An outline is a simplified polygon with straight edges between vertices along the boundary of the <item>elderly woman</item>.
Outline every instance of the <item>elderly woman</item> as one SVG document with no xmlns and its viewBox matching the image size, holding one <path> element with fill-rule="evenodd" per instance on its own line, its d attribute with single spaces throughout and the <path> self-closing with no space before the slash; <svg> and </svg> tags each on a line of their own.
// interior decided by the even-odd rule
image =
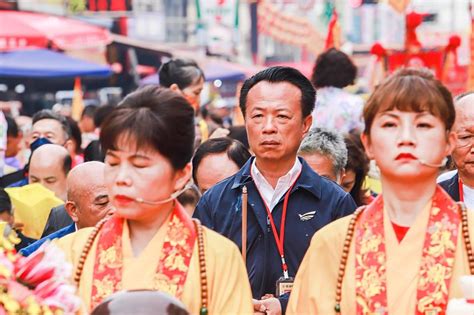
<svg viewBox="0 0 474 315">
<path fill-rule="evenodd" d="M 459 284 L 460 276 L 472 273 L 474 266 L 470 235 L 474 235 L 474 215 L 455 203 L 436 183 L 439 168 L 453 149 L 457 140 L 451 129 L 456 116 L 450 92 L 428 72 L 421 70 L 404 69 L 394 74 L 377 87 L 364 110 L 365 128 L 362 140 L 369 158 L 374 159 L 380 169 L 383 193 L 366 207 L 358 209 L 354 215 L 340 219 L 316 233 L 297 274 L 288 309 L 290 314 L 444 314 L 449 298 L 462 296 Z"/>
<path fill-rule="evenodd" d="M 152 289 L 165 292 L 181 300 L 192 314 L 240 314 L 252 312 L 251 295 L 244 264 L 235 245 L 223 237 L 203 227 L 189 217 L 175 198 L 190 179 L 194 137 L 194 112 L 185 98 L 170 90 L 150 86 L 130 94 L 112 112 L 103 125 L 100 137 L 101 144 L 106 156 L 105 179 L 110 199 L 116 211 L 114 216 L 101 222 L 94 228 L 82 229 L 59 242 L 76 269 L 75 278 L 79 288 L 79 293 L 88 309 L 92 309 L 112 293 L 121 290 Z"/>
<path fill-rule="evenodd" d="M 354 130 L 361 131 L 363 128 L 362 113 L 364 102 L 362 98 L 356 95 L 347 92 L 344 88 L 354 83 L 357 73 L 357 69 L 350 57 L 343 52 L 332 48 L 319 55 L 315 63 L 311 80 L 314 86 L 317 90 L 317 98 L 315 108 L 313 112 L 313 127 L 323 127 L 335 130 L 342 133 L 347 133 Z"/>
</svg>

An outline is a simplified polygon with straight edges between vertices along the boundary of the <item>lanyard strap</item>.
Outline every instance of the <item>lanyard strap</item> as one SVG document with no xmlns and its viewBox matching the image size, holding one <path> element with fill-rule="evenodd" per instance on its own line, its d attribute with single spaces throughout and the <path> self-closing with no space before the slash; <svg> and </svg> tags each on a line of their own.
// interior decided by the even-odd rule
<svg viewBox="0 0 474 315">
<path fill-rule="evenodd" d="M 461 179 L 459 175 L 458 176 L 458 180 L 459 194 L 460 200 L 458 201 L 464 202 L 463 189 L 463 184 Z"/>
<path fill-rule="evenodd" d="M 285 279 L 289 278 L 288 267 L 286 263 L 284 251 L 284 242 L 285 230 L 286 216 L 288 205 L 289 197 L 291 192 L 296 184 L 298 179 L 301 174 L 301 170 L 294 182 L 289 189 L 285 195 L 281 220 L 280 229 L 280 234 L 278 234 L 273 218 L 272 214 L 257 186 L 256 187 L 264 204 L 267 214 L 269 223 L 270 223 L 272 230 L 275 242 L 280 255 L 282 265 L 283 275 Z"/>
</svg>

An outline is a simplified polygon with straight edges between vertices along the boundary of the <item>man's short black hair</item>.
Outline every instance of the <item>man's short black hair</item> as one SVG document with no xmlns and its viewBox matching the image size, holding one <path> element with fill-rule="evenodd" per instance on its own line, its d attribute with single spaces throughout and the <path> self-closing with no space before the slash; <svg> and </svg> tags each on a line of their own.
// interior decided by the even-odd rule
<svg viewBox="0 0 474 315">
<path fill-rule="evenodd" d="M 247 96 L 251 88 L 261 81 L 267 81 L 271 83 L 276 83 L 287 82 L 297 87 L 301 92 L 301 104 L 303 117 L 310 115 L 314 108 L 316 99 L 316 92 L 310 81 L 298 70 L 290 67 L 275 66 L 266 69 L 256 74 L 245 81 L 241 89 L 239 104 L 242 112 L 245 118 L 246 108 Z"/>
<path fill-rule="evenodd" d="M 72 167 L 72 159 L 70 155 L 68 154 L 64 157 L 63 166 L 63 170 L 66 176 L 67 176 Z"/>
<path fill-rule="evenodd" d="M 331 48 L 318 56 L 314 66 L 311 81 L 316 88 L 331 87 L 343 88 L 354 83 L 357 73 L 357 68 L 351 60 L 345 53 L 334 48 Z"/>
<path fill-rule="evenodd" d="M 66 135 L 66 139 L 70 139 L 72 135 L 70 127 L 68 122 L 66 118 L 60 114 L 57 113 L 52 110 L 48 109 L 43 109 L 35 114 L 32 118 L 32 125 L 41 120 L 48 119 L 56 120 L 57 121 L 61 124 L 62 128 Z"/>
<path fill-rule="evenodd" d="M 71 132 L 71 139 L 75 142 L 76 146 L 76 154 L 81 154 L 82 152 L 82 135 L 78 124 L 72 117 L 68 117 L 65 119 L 67 119 Z"/>
<path fill-rule="evenodd" d="M 11 116 L 7 115 L 5 115 L 5 117 L 7 124 L 7 136 L 16 138 L 19 134 L 19 130 L 18 126 L 16 122 Z"/>
<path fill-rule="evenodd" d="M 0 213 L 9 212 L 7 213 L 12 214 L 12 205 L 11 200 L 7 192 L 2 188 L 0 188 Z"/>
<path fill-rule="evenodd" d="M 89 105 L 85 107 L 84 108 L 82 112 L 81 117 L 81 118 L 85 116 L 93 118 L 95 114 L 96 110 L 97 112 L 98 106 L 96 105 Z"/>
<path fill-rule="evenodd" d="M 96 111 L 94 117 L 94 123 L 95 127 L 100 128 L 103 122 L 108 116 L 111 112 L 116 106 L 110 104 L 106 104 L 99 107 Z"/>
<path fill-rule="evenodd" d="M 226 152 L 229 159 L 237 165 L 239 169 L 244 165 L 251 156 L 250 152 L 247 149 L 241 142 L 227 137 L 218 138 L 210 139 L 201 144 L 196 150 L 192 160 L 192 172 L 193 178 L 196 184 L 197 184 L 196 174 L 200 164 L 204 158 L 210 155 L 214 154 L 218 154 Z"/>
</svg>

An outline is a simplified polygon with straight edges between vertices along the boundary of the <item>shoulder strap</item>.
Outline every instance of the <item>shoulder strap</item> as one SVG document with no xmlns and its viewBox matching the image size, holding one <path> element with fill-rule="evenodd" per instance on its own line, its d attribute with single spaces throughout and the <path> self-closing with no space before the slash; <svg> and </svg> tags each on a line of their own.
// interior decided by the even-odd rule
<svg viewBox="0 0 474 315">
<path fill-rule="evenodd" d="M 470 273 L 472 275 L 474 275 L 474 258 L 471 240 L 470 241 L 469 229 L 467 213 L 468 210 L 463 202 L 458 202 L 459 209 L 461 214 L 462 224 L 462 232 L 467 255 Z"/>
<path fill-rule="evenodd" d="M 193 219 L 196 228 L 197 234 L 199 261 L 200 278 L 201 286 L 201 304 L 200 315 L 208 315 L 208 294 L 207 279 L 207 275 L 205 257 L 205 251 L 203 235 L 203 227 L 198 219 Z"/>
<path fill-rule="evenodd" d="M 342 287 L 342 283 L 344 278 L 347 261 L 349 254 L 350 247 L 353 237 L 357 220 L 359 216 L 366 208 L 365 204 L 356 209 L 352 216 L 350 220 L 345 239 L 341 259 L 339 264 L 339 268 L 337 281 L 336 292 L 336 301 L 334 311 L 335 309 L 336 314 L 341 314 Z"/>
<path fill-rule="evenodd" d="M 85 261 L 90 251 L 96 237 L 103 226 L 108 220 L 111 217 L 107 216 L 106 217 L 99 221 L 94 228 L 89 236 L 85 245 L 81 253 L 75 272 L 74 280 L 77 287 L 78 289 L 80 284 L 80 280 L 82 273 Z"/>
</svg>

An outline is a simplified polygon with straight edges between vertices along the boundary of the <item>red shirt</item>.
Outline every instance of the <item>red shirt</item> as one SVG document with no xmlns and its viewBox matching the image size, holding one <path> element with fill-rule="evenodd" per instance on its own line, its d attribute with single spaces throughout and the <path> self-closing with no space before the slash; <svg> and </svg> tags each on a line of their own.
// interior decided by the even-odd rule
<svg viewBox="0 0 474 315">
<path fill-rule="evenodd" d="M 399 242 L 401 242 L 405 236 L 408 231 L 410 227 L 400 226 L 392 222 L 392 225 L 395 232 L 397 238 Z"/>
</svg>

